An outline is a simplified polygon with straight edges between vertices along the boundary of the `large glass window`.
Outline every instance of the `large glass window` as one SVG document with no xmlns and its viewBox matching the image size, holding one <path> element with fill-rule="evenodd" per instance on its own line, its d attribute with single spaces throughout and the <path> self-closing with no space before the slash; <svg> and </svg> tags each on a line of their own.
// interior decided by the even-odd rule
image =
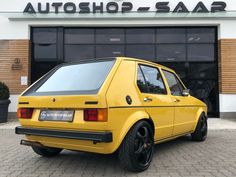
<svg viewBox="0 0 236 177">
<path fill-rule="evenodd" d="M 64 31 L 64 43 L 67 44 L 94 44 L 95 42 L 95 30 L 90 28 L 66 28 Z"/>
<path fill-rule="evenodd" d="M 32 60 L 31 64 L 32 68 L 32 72 L 31 81 L 35 81 L 55 66 L 63 62 L 70 62 L 96 58 L 119 56 L 134 57 L 156 62 L 172 68 L 179 75 L 186 85 L 191 90 L 191 94 L 196 96 L 207 103 L 209 112 L 213 112 L 218 110 L 218 72 L 217 49 L 217 28 L 205 26 L 197 27 L 191 26 L 185 27 L 183 26 L 173 27 L 169 26 L 165 27 L 94 27 L 32 27 L 32 49 Z M 204 91 L 208 94 L 198 94 L 202 87 L 202 82 L 215 87 L 207 87 Z"/>
<path fill-rule="evenodd" d="M 186 61 L 186 50 L 185 45 L 181 44 L 158 44 L 156 47 L 157 56 L 156 60 L 158 61 L 156 62 L 173 62 Z"/>
<path fill-rule="evenodd" d="M 97 28 L 96 31 L 96 43 L 99 44 L 120 44 L 124 43 L 124 29 L 116 28 Z"/>
<path fill-rule="evenodd" d="M 52 61 L 57 60 L 56 47 L 57 47 L 56 44 L 35 44 L 34 47 L 34 57 L 36 60 L 37 61 Z"/>
<path fill-rule="evenodd" d="M 190 43 L 214 43 L 215 41 L 215 29 L 213 28 L 209 28 L 205 27 L 207 28 L 187 28 L 187 42 Z"/>
<path fill-rule="evenodd" d="M 187 47 L 188 55 L 187 57 L 189 61 L 201 62 L 210 61 L 214 61 L 215 57 L 214 48 L 214 44 L 189 44 Z"/>
<path fill-rule="evenodd" d="M 33 41 L 34 53 L 34 57 L 35 61 L 42 61 L 40 62 L 46 61 L 44 62 L 56 61 L 58 60 L 57 53 L 57 29 L 55 28 L 35 28 L 33 31 Z"/>
<path fill-rule="evenodd" d="M 33 31 L 33 39 L 34 43 L 41 44 L 55 44 L 57 41 L 57 28 L 34 28 Z"/>
<path fill-rule="evenodd" d="M 37 93 L 42 94 L 48 94 L 46 93 L 55 94 L 61 94 L 82 93 L 97 93 L 99 89 L 105 80 L 114 63 L 114 60 L 107 61 L 93 62 L 76 64 L 63 66 L 58 69 L 36 90 L 36 95 Z"/>
<path fill-rule="evenodd" d="M 141 44 L 139 43 L 144 44 L 142 43 L 150 44 L 155 43 L 155 29 L 151 28 L 128 28 L 126 31 L 126 43 L 129 44 Z"/>
<path fill-rule="evenodd" d="M 96 57 L 99 58 L 108 57 L 123 56 L 125 55 L 125 51 L 124 53 L 125 48 L 124 45 L 97 45 L 96 48 Z"/>
<path fill-rule="evenodd" d="M 153 45 L 127 45 L 126 48 L 126 56 L 131 57 L 133 57 L 143 59 L 154 61 L 155 61 L 155 46 Z"/>
<path fill-rule="evenodd" d="M 138 72 L 138 81 L 137 81 L 141 92 L 144 91 L 146 91 L 145 86 L 146 85 L 148 94 L 149 93 L 158 94 L 166 94 L 166 91 L 162 77 L 158 69 L 153 67 L 141 65 L 139 65 L 140 69 Z M 142 79 L 141 73 L 143 74 L 144 79 Z M 145 84 L 144 86 L 144 82 L 145 80 Z M 141 70 L 142 72 L 140 72 Z"/>
<path fill-rule="evenodd" d="M 159 43 L 185 43 L 186 41 L 186 32 L 185 28 L 158 28 L 156 31 L 156 42 Z"/>
<path fill-rule="evenodd" d="M 203 80 L 210 79 L 215 79 L 218 74 L 217 71 L 217 64 L 215 63 L 203 63 L 197 62 L 199 63 L 189 63 L 189 67 L 188 78 L 191 79 L 205 79 Z"/>
<path fill-rule="evenodd" d="M 65 55 L 65 61 L 67 62 L 78 61 L 86 59 L 91 59 L 95 58 L 95 46 L 93 45 L 65 45 L 64 49 Z"/>
</svg>

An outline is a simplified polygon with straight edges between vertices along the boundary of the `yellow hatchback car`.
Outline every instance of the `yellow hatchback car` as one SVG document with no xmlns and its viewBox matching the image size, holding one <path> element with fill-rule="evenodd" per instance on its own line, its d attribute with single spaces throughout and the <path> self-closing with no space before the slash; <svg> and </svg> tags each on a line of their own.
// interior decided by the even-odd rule
<svg viewBox="0 0 236 177">
<path fill-rule="evenodd" d="M 63 64 L 55 68 L 45 75 L 31 86 L 19 97 L 18 108 L 18 115 L 21 126 L 15 128 L 16 134 L 22 134 L 26 135 L 26 140 L 21 140 L 21 144 L 32 146 L 32 148 L 37 154 L 48 157 L 57 155 L 64 149 L 75 150 L 98 153 L 107 154 L 118 152 L 120 161 L 124 168 L 133 171 L 142 171 L 148 168 L 151 162 L 153 156 L 154 144 L 170 140 L 183 135 L 191 134 L 193 140 L 200 141 L 205 141 L 207 134 L 207 108 L 205 104 L 199 100 L 191 96 L 186 88 L 174 71 L 168 68 L 148 61 L 130 58 L 120 57 L 115 58 L 108 58 L 83 61 L 78 63 L 71 63 Z"/>
</svg>

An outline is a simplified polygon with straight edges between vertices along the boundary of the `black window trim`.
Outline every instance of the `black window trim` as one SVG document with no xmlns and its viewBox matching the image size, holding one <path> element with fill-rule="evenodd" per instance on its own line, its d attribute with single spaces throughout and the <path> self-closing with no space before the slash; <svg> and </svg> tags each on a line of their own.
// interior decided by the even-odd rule
<svg viewBox="0 0 236 177">
<path fill-rule="evenodd" d="M 177 75 L 177 74 L 168 70 L 164 69 L 161 70 L 172 74 L 173 74 L 177 83 L 181 83 L 180 84 L 183 88 L 184 89 L 186 89 L 185 85 L 184 85 Z M 183 96 L 181 95 L 173 95 L 171 92 L 171 91 L 168 81 L 167 82 L 167 83 L 169 87 L 170 92 L 172 96 Z M 181 89 L 178 84 L 179 91 L 180 89 L 181 91 Z M 166 81 L 167 79 L 165 75 Z M 164 72 L 163 73 L 165 76 Z"/>
<path fill-rule="evenodd" d="M 137 68 L 139 67 L 140 69 L 145 82 L 145 85 L 147 89 L 147 93 L 145 92 L 141 92 L 141 91 L 138 86 L 137 83 L 137 78 L 136 80 L 136 84 L 140 93 L 152 94 L 159 95 L 166 95 L 168 94 L 167 90 L 163 77 L 162 73 L 161 73 L 159 68 L 154 66 L 140 63 L 138 63 L 138 67 Z M 161 77 L 163 84 L 165 92 L 164 94 L 156 93 L 151 93 L 147 84 L 146 79 L 145 77 L 142 69 L 141 66 L 144 66 L 152 68 L 157 69 L 157 70 L 159 73 Z"/>
</svg>

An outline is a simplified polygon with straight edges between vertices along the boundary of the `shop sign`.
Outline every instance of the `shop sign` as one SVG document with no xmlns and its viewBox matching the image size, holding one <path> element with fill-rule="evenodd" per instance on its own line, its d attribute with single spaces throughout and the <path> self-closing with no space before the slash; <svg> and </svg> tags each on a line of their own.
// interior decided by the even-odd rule
<svg viewBox="0 0 236 177">
<path fill-rule="evenodd" d="M 68 2 L 65 3 L 61 2 L 52 2 L 54 3 L 48 2 L 43 3 L 39 2 L 33 5 L 30 1 L 26 6 L 23 12 L 33 14 L 38 13 L 43 14 L 54 13 L 56 14 L 60 12 L 63 12 L 67 14 L 72 14 L 79 13 L 83 14 L 94 13 L 114 13 L 112 14 L 119 13 L 127 13 L 132 11 L 143 12 L 149 12 L 151 7 L 138 7 L 137 9 L 133 9 L 133 4 L 130 2 L 124 2 L 120 4 L 116 2 L 110 2 L 106 3 L 102 2 L 82 2 L 78 3 Z M 171 3 L 167 1 L 164 1 L 160 2 L 156 2 L 155 7 L 155 11 L 158 13 L 170 13 L 168 12 L 177 13 L 212 13 L 225 11 L 226 5 L 227 5 L 225 2 L 221 1 L 216 1 L 212 2 L 211 6 L 208 8 L 206 6 L 203 2 L 199 1 L 193 9 L 188 9 L 186 5 L 182 2 L 179 2 L 172 10 L 169 5 Z"/>
</svg>

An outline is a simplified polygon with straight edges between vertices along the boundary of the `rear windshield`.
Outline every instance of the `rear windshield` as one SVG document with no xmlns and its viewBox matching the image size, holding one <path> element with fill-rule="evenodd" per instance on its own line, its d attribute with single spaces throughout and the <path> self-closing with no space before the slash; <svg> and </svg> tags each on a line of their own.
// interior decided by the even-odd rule
<svg viewBox="0 0 236 177">
<path fill-rule="evenodd" d="M 93 61 L 94 62 L 65 65 L 57 69 L 54 73 L 50 75 L 42 82 L 33 90 L 34 91 L 28 94 L 32 95 L 54 95 L 77 94 L 93 94 L 97 93 L 104 82 L 112 67 L 114 63 L 114 58 L 113 60 Z"/>
</svg>

